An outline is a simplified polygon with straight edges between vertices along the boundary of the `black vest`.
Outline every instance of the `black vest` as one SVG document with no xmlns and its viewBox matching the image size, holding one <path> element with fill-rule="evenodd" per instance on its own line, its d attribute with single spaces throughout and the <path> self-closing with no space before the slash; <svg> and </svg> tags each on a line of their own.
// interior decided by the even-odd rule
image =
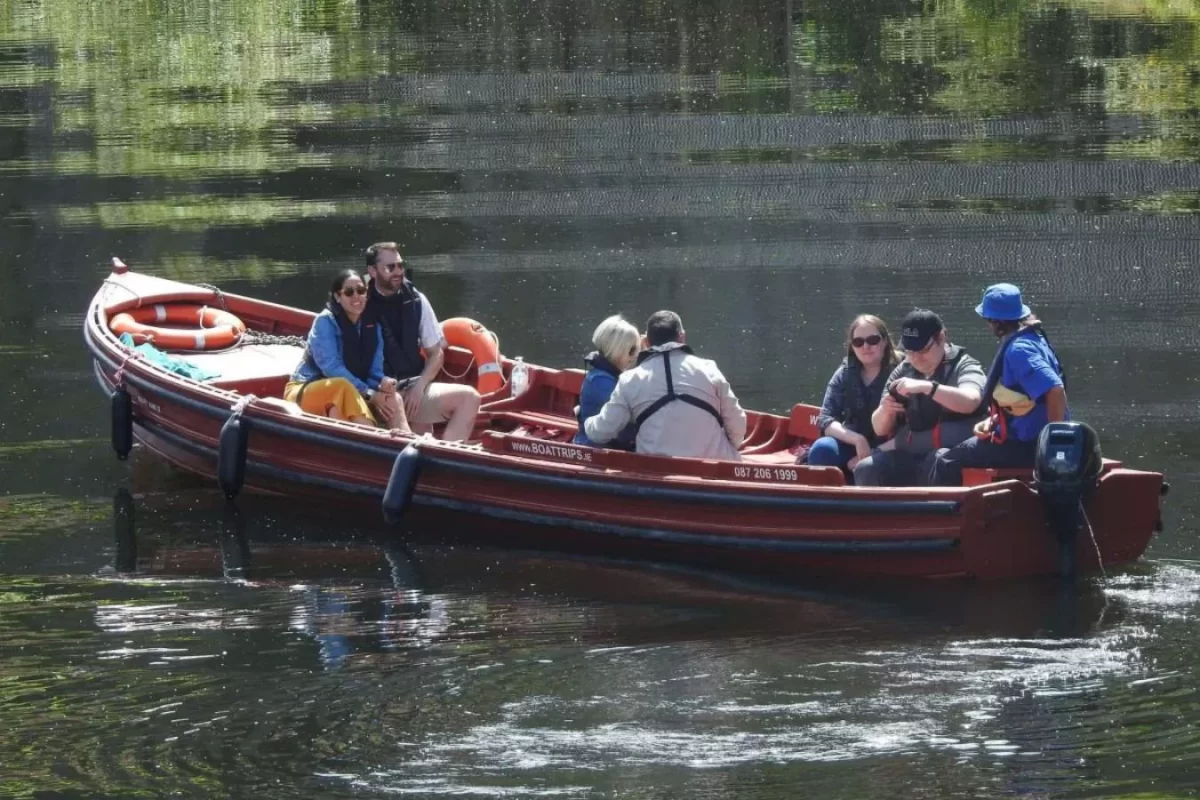
<svg viewBox="0 0 1200 800">
<path fill-rule="evenodd" d="M 340 305 L 330 302 L 326 307 L 333 315 L 334 320 L 338 326 L 342 337 L 342 359 L 347 369 L 361 381 L 367 382 L 377 347 L 376 323 L 368 321 L 365 314 L 360 317 L 361 326 L 351 323 Z M 315 371 L 320 372 L 310 352 L 306 347 L 305 359 Z"/>
<path fill-rule="evenodd" d="M 426 362 L 420 351 L 419 333 L 422 315 L 421 295 L 406 278 L 402 287 L 395 295 L 386 296 L 379 293 L 372 282 L 363 316 L 367 321 L 382 323 L 383 329 L 385 372 L 387 376 L 402 380 L 421 374 Z"/>
</svg>

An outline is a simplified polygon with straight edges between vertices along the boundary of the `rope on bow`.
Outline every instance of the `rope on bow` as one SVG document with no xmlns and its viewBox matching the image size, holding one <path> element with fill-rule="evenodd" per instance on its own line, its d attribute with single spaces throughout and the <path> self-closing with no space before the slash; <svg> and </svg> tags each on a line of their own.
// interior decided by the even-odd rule
<svg viewBox="0 0 1200 800">
<path fill-rule="evenodd" d="M 122 387 L 124 382 L 126 369 L 127 365 L 131 360 L 144 359 L 143 353 L 132 350 L 127 353 L 113 376 L 114 384 L 117 387 Z"/>
<path fill-rule="evenodd" d="M 230 419 L 236 419 L 240 418 L 247 407 L 254 401 L 258 399 L 255 394 L 248 394 L 241 397 L 231 408 L 231 414 Z"/>
</svg>

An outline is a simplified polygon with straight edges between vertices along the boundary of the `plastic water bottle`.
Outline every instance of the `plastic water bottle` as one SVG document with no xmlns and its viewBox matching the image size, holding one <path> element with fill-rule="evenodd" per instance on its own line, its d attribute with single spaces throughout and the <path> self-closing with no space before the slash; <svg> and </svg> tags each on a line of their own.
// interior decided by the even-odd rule
<svg viewBox="0 0 1200 800">
<path fill-rule="evenodd" d="M 516 397 L 522 394 L 528 389 L 529 383 L 529 376 L 528 367 L 521 356 L 517 356 L 511 371 L 510 382 L 510 396 Z"/>
</svg>

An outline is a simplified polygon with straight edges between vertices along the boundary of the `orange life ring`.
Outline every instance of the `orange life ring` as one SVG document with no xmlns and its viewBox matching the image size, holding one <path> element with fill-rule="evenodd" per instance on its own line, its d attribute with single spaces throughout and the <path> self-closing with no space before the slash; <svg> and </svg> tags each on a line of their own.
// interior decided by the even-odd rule
<svg viewBox="0 0 1200 800">
<path fill-rule="evenodd" d="M 232 313 L 211 307 L 187 304 L 157 304 L 133 309 L 116 315 L 110 320 L 110 329 L 117 334 L 129 333 L 137 343 L 149 342 L 159 349 L 170 350 L 216 350 L 234 345 L 246 330 L 245 324 Z M 199 330 L 157 327 L 151 323 L 165 323 L 197 326 Z"/>
<path fill-rule="evenodd" d="M 496 337 L 481 324 L 468 318 L 450 318 L 442 322 L 443 335 L 448 344 L 470 350 L 476 362 L 478 379 L 476 387 L 481 394 L 487 394 L 503 387 L 505 383 L 500 362 L 499 346 Z"/>
</svg>

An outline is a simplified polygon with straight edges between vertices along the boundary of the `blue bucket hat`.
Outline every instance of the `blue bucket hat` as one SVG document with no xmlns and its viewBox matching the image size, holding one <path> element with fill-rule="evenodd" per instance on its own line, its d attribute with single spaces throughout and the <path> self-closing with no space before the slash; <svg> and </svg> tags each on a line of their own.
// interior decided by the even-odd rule
<svg viewBox="0 0 1200 800">
<path fill-rule="evenodd" d="M 1028 306 L 1023 304 L 1019 288 L 1013 284 L 1001 283 L 990 286 L 985 290 L 981 304 L 975 308 L 976 313 L 986 319 L 1001 321 L 1018 321 L 1031 315 L 1031 310 Z"/>
</svg>

